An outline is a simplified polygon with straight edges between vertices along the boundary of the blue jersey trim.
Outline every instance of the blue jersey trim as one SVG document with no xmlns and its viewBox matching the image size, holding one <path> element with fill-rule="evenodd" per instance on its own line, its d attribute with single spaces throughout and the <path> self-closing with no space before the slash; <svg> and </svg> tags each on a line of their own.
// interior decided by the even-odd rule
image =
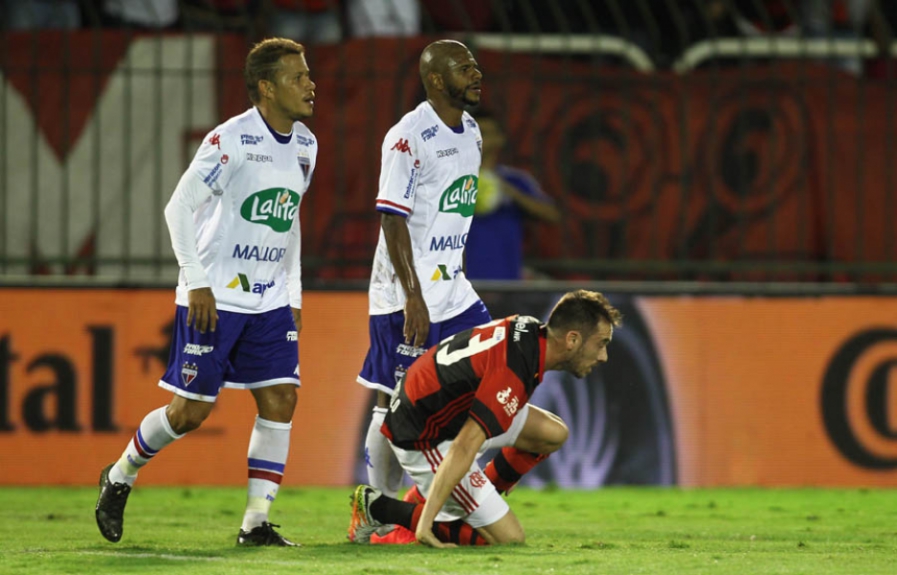
<svg viewBox="0 0 897 575">
<path fill-rule="evenodd" d="M 288 144 L 292 139 L 292 130 L 288 135 L 281 134 L 275 130 L 270 126 L 257 108 L 255 108 L 261 119 L 271 134 L 279 144 Z"/>
<path fill-rule="evenodd" d="M 407 218 L 409 214 L 396 209 L 385 207 L 377 206 L 376 211 L 390 214 L 397 215 Z"/>
</svg>

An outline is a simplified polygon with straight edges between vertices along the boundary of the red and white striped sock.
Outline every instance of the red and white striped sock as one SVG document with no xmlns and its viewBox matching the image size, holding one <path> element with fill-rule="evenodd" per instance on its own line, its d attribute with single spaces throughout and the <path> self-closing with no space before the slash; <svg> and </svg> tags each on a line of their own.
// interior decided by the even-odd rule
<svg viewBox="0 0 897 575">
<path fill-rule="evenodd" d="M 278 492 L 283 476 L 289 452 L 291 424 L 276 422 L 257 417 L 250 440 L 248 452 L 248 485 L 247 504 L 242 525 L 243 531 L 248 531 L 268 520 L 269 510 Z"/>
</svg>

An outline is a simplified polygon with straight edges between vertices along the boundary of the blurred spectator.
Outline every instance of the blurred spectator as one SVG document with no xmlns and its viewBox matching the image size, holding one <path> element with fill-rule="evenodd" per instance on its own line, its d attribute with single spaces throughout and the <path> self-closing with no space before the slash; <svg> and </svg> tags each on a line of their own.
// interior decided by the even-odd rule
<svg viewBox="0 0 897 575">
<path fill-rule="evenodd" d="M 797 14 L 794 0 L 733 0 L 731 4 L 732 16 L 736 27 L 743 36 L 797 36 L 800 32 L 800 20 Z"/>
<path fill-rule="evenodd" d="M 881 24 L 881 12 L 873 7 L 874 0 L 801 0 L 804 26 L 806 37 L 811 38 L 862 40 L 865 36 L 866 27 L 870 24 L 880 52 L 887 53 L 887 40 L 883 39 L 885 33 Z M 859 75 L 863 68 L 863 57 L 858 54 L 854 56 L 841 56 L 829 59 L 835 66 L 851 74 Z"/>
<path fill-rule="evenodd" d="M 482 158 L 474 216 L 465 246 L 466 264 L 466 274 L 471 279 L 517 280 L 523 278 L 524 217 L 529 216 L 546 222 L 559 223 L 561 215 L 551 198 L 542 191 L 538 183 L 530 174 L 522 170 L 499 164 L 499 159 L 507 141 L 505 134 L 499 122 L 488 113 L 480 113 L 477 118 L 483 139 Z"/>
<path fill-rule="evenodd" d="M 3 17 L 5 29 L 72 29 L 81 27 L 81 15 L 77 0 L 7 0 L 0 3 L 3 8 Z"/>
<path fill-rule="evenodd" d="M 108 27 L 120 27 L 154 29 L 160 29 L 172 27 L 178 22 L 179 14 L 178 0 L 102 0 L 102 16 L 104 24 Z"/>
<path fill-rule="evenodd" d="M 421 29 L 421 10 L 418 0 L 348 0 L 347 7 L 347 18 L 351 35 L 355 37 L 386 36 L 411 36 L 419 34 Z"/>
<path fill-rule="evenodd" d="M 877 58 L 867 61 L 865 72 L 866 77 L 879 79 L 884 78 L 894 78 L 897 73 L 897 64 L 890 56 L 890 47 L 894 40 L 894 31 L 897 27 L 897 2 L 878 0 L 872 0 L 870 8 L 870 32 L 878 48 L 878 54 Z"/>
<path fill-rule="evenodd" d="M 338 43 L 342 38 L 342 28 L 340 20 L 339 0 L 265 0 L 264 4 L 267 26 L 267 35 L 277 37 L 284 37 L 308 44 L 313 43 Z"/>
</svg>

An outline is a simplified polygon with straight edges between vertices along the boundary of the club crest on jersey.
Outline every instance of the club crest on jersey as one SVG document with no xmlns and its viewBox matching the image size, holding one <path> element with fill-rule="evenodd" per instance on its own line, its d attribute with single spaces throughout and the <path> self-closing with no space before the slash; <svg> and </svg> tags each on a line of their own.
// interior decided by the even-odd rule
<svg viewBox="0 0 897 575">
<path fill-rule="evenodd" d="M 251 223 L 264 225 L 269 227 L 276 232 L 285 232 L 289 231 L 298 212 L 301 196 L 296 192 L 286 188 L 272 188 L 253 193 L 243 202 L 240 212 L 243 219 Z"/>
<path fill-rule="evenodd" d="M 188 363 L 184 363 L 181 370 L 182 380 L 185 386 L 189 386 L 198 374 L 198 368 L 196 364 Z"/>
<path fill-rule="evenodd" d="M 395 367 L 394 374 L 396 385 L 399 385 L 403 380 L 406 375 L 406 369 L 400 365 Z"/>
<path fill-rule="evenodd" d="M 482 488 L 487 484 L 487 480 L 480 471 L 473 471 L 469 476 L 470 485 L 474 488 Z"/>
<path fill-rule="evenodd" d="M 310 160 L 307 151 L 303 150 L 299 150 L 297 154 L 297 158 L 298 164 L 303 173 L 303 177 L 307 180 L 310 169 Z"/>
<path fill-rule="evenodd" d="M 439 202 L 439 211 L 445 213 L 456 213 L 464 217 L 469 217 L 473 216 L 478 190 L 478 177 L 475 175 L 469 175 L 456 179 L 443 193 Z"/>
</svg>

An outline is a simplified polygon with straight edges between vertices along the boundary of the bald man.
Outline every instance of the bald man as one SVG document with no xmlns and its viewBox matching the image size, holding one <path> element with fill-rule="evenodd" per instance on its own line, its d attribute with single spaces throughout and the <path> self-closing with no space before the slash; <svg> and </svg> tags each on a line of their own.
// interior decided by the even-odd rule
<svg viewBox="0 0 897 575">
<path fill-rule="evenodd" d="M 383 140 L 380 180 L 375 206 L 381 217 L 381 231 L 375 255 L 369 291 L 370 348 L 357 382 L 378 392 L 378 397 L 364 447 L 370 484 L 393 497 L 401 486 L 402 470 L 381 430 L 394 388 L 417 357 L 443 339 L 492 320 L 490 315 L 463 272 L 463 252 L 475 207 L 483 141 L 477 123 L 466 110 L 480 103 L 482 73 L 473 55 L 463 43 L 443 39 L 427 46 L 420 57 L 420 75 L 428 98 L 390 129 Z"/>
</svg>

